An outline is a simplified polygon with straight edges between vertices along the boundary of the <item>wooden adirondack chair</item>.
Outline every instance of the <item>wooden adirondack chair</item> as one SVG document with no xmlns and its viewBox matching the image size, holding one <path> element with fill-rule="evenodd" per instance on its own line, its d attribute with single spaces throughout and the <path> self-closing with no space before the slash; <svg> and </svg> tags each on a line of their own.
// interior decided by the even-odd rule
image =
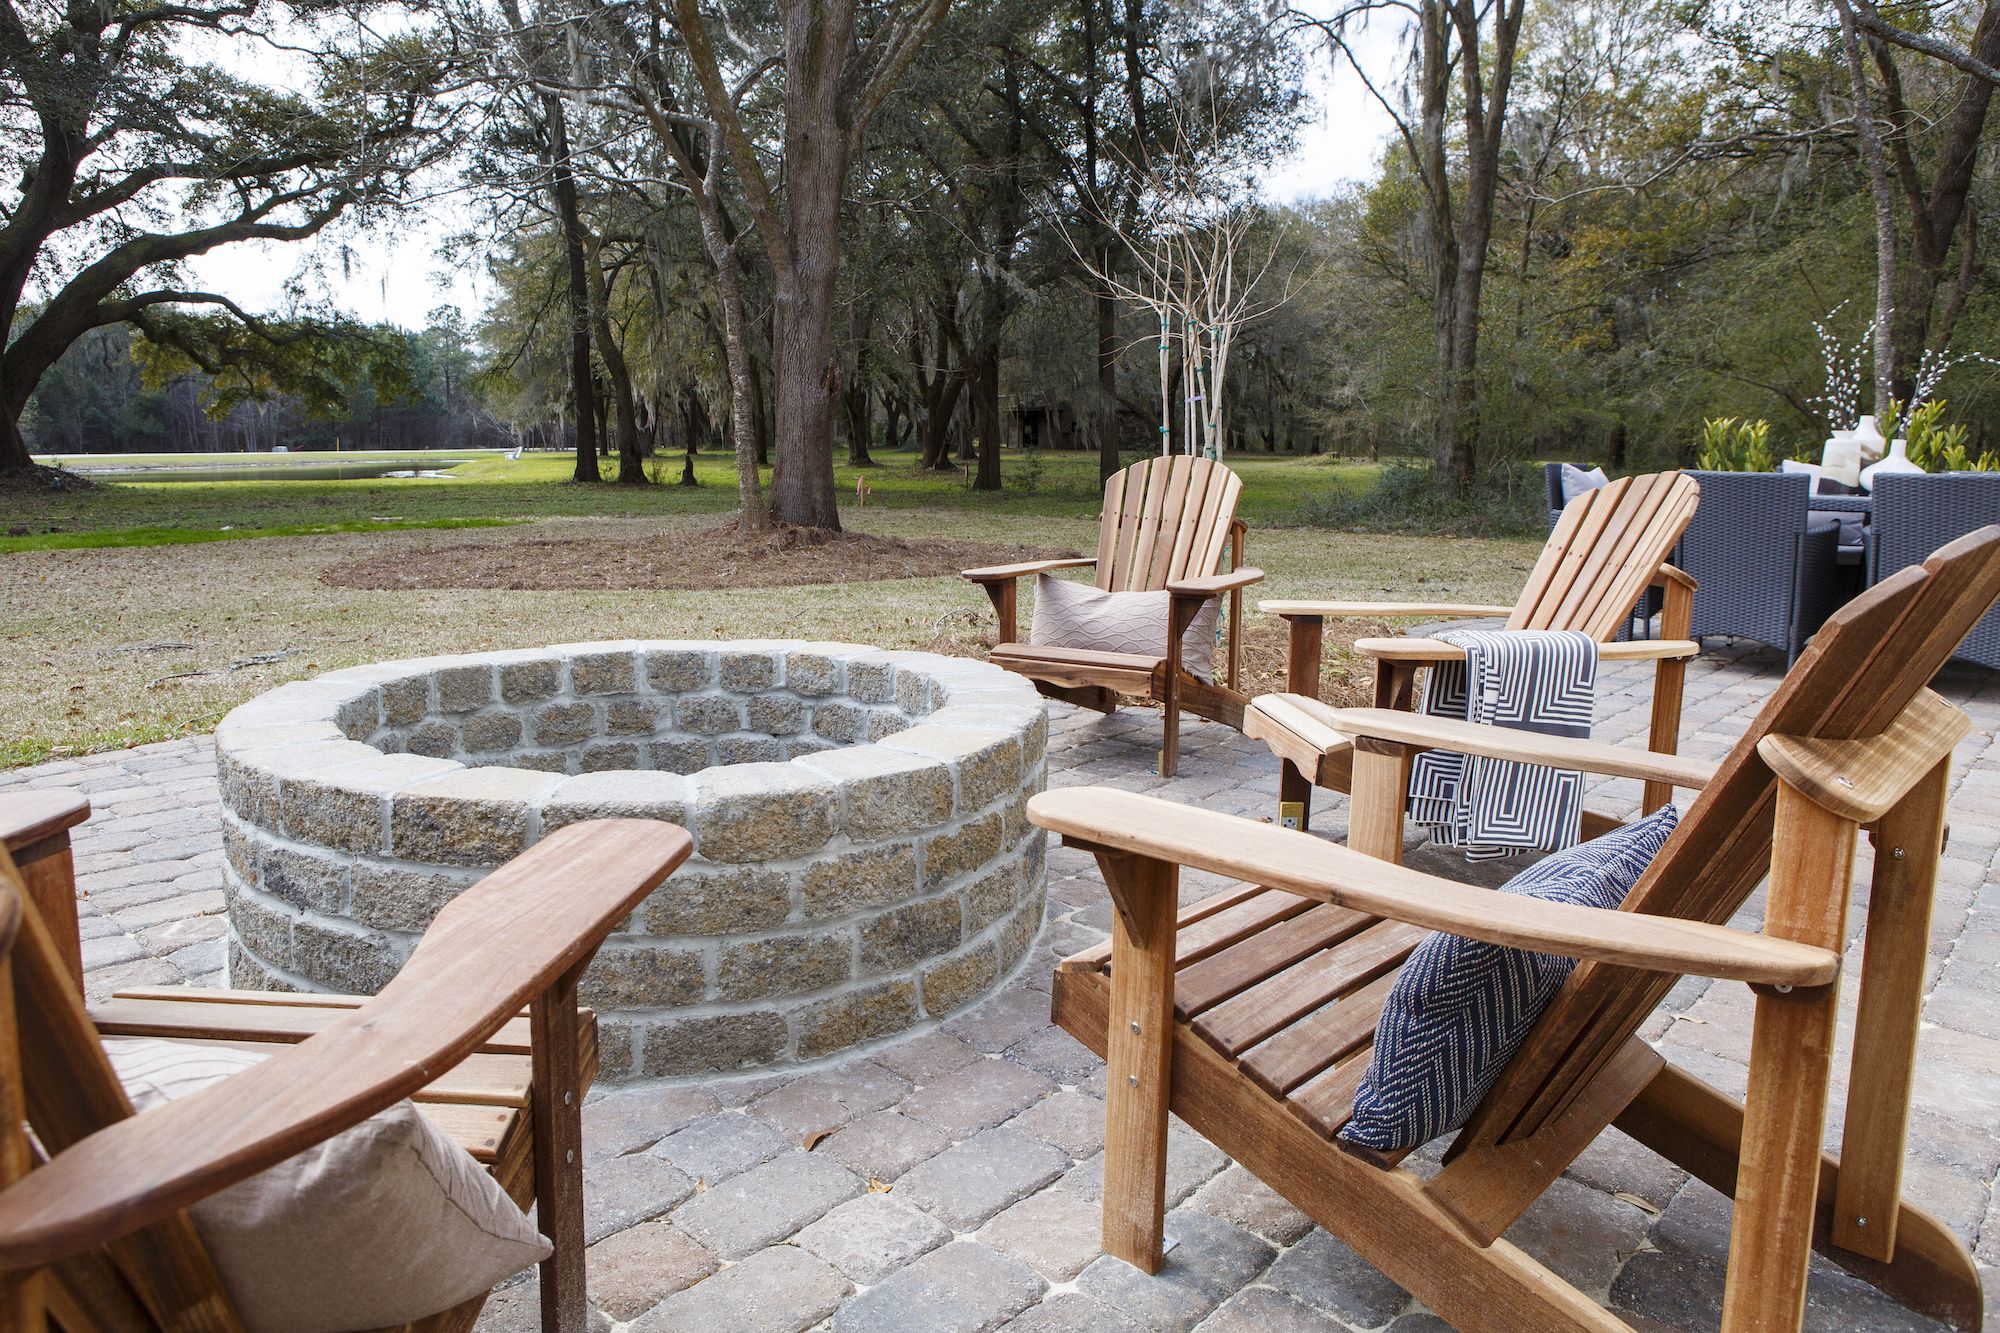
<svg viewBox="0 0 2000 1333">
<path fill-rule="evenodd" d="M 1653 660 L 1656 664 L 1649 745 L 1659 754 L 1676 751 L 1686 664 L 1700 649 L 1689 637 L 1695 583 L 1667 560 L 1694 515 L 1700 490 L 1692 478 L 1672 471 L 1620 479 L 1585 493 L 1566 506 L 1513 607 L 1463 603 L 1262 601 L 1258 609 L 1287 620 L 1290 634 L 1287 692 L 1254 699 L 1244 718 L 1244 733 L 1263 740 L 1281 760 L 1280 823 L 1303 829 L 1309 820 L 1312 788 L 1348 791 L 1353 760 L 1352 740 L 1331 725 L 1318 696 L 1323 622 L 1330 617 L 1506 617 L 1506 629 L 1576 629 L 1597 638 L 1605 661 Z M 1375 706 L 1408 710 L 1418 667 L 1465 657 L 1462 650 L 1432 638 L 1360 638 L 1354 650 L 1375 660 Z M 1664 589 L 1659 640 L 1613 641 L 1648 587 Z M 1649 781 L 1645 797 L 1649 809 L 1668 799 L 1667 787 Z M 1586 811 L 1585 834 L 1599 833 L 1615 822 Z"/>
<path fill-rule="evenodd" d="M 1505 1239 L 1504 1232 L 1606 1126 L 1614 1125 L 1735 1200 L 1724 1329 L 1796 1328 L 1802 1320 L 1811 1247 L 1913 1308 L 1971 1331 L 1983 1322 L 1981 1282 L 1967 1249 L 1940 1221 L 1900 1200 L 1900 1183 L 1950 754 L 1969 722 L 1924 686 L 2000 594 L 2000 525 L 1964 538 L 1873 589 L 1835 615 L 1720 765 L 1366 708 L 1335 715 L 1357 739 L 1355 805 L 1401 812 L 1402 771 L 1414 749 L 1444 747 L 1700 788 L 1675 834 L 1617 912 L 1538 902 L 1456 884 L 1391 864 L 1400 849 L 1400 813 L 1357 815 L 1349 849 L 1268 825 L 1098 787 L 1048 792 L 1030 802 L 1030 818 L 1096 853 L 1116 907 L 1112 942 L 1061 963 L 1052 995 L 1056 1021 L 1109 1060 L 1104 1249 L 1152 1272 L 1160 1265 L 1167 1111 L 1171 1109 L 1454 1325 L 1472 1330 L 1622 1329 L 1625 1325 Z M 1406 953 L 1431 929 L 1583 960 L 1428 1178 L 1332 1140 L 1350 1112 L 1383 1000 Z M 1747 1099 L 1740 1102 L 1671 1065 L 1635 1034 L 1680 975 L 1744 980 L 1757 994 Z M 1876 848 L 1840 1157 L 1821 1153 L 1856 834 L 1866 827 Z M 1241 878 L 1245 884 L 1175 913 L 1179 865 Z M 1763 933 L 1723 926 L 1769 873 Z"/>
<path fill-rule="evenodd" d="M 604 938 L 691 851 L 685 831 L 654 821 L 598 821 L 559 830 L 468 890 L 441 912 L 402 971 L 374 998 L 177 988 L 140 991 L 85 1009 L 67 830 L 87 815 L 87 804 L 66 795 L 0 799 L 0 1330 L 41 1329 L 50 1318 L 69 1333 L 158 1329 L 240 1333 L 241 1323 L 184 1208 L 408 1098 L 489 1170 L 556 1246 L 541 1272 L 542 1328 L 570 1333 L 585 1329 L 580 1104 L 597 1063 L 595 1019 L 576 1004 L 578 978 Z M 283 1049 L 222 1083 L 135 1116 L 98 1042 L 99 1035 L 137 1035 L 208 1043 L 271 1042 Z M 407 1327 L 414 1333 L 465 1333 L 477 1317 L 485 1296 Z"/>
<path fill-rule="evenodd" d="M 1180 710 L 1242 729 L 1247 698 L 1240 690 L 1242 588 L 1262 579 L 1262 571 L 1242 566 L 1246 526 L 1234 513 L 1243 484 L 1234 473 L 1214 460 L 1178 455 L 1147 460 L 1113 475 L 1106 484 L 1097 557 L 1030 562 L 968 570 L 962 576 L 986 589 L 999 619 L 999 635 L 989 660 L 1033 680 L 1042 693 L 1108 714 L 1121 694 L 1155 700 L 1164 708 L 1164 733 L 1158 771 L 1169 777 L 1177 770 Z M 1172 630 L 1158 655 L 1092 651 L 1018 642 L 1017 581 L 1026 575 L 1095 565 L 1097 588 L 1110 592 L 1164 590 L 1170 593 Z M 1222 685 L 1203 681 L 1183 668 L 1181 636 L 1206 601 L 1228 595 L 1226 666 Z M 1221 569 L 1226 547 L 1230 569 Z"/>
</svg>

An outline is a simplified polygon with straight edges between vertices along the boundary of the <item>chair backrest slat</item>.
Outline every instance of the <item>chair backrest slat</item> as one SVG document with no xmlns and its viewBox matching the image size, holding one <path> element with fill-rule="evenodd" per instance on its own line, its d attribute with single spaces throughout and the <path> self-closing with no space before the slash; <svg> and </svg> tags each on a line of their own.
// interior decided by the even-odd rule
<svg viewBox="0 0 2000 1333">
<path fill-rule="evenodd" d="M 1625 900 L 1624 909 L 1719 923 L 1728 921 L 1769 871 L 1777 782 L 1755 747 L 1768 734 L 1848 739 L 1879 734 L 1906 708 L 2000 595 L 2000 524 L 1950 543 L 1921 567 L 1908 569 L 1869 590 L 1831 618 L 1699 795 L 1667 844 Z M 1678 978 L 1586 962 L 1579 966 L 1476 1112 L 1452 1151 L 1510 1141 L 1533 1133 L 1562 1112 L 1661 1000 Z"/>
<path fill-rule="evenodd" d="M 1510 629 L 1575 629 L 1606 640 L 1619 630 L 1692 518 L 1700 494 L 1696 483 L 1682 473 L 1668 472 L 1615 480 L 1578 497 L 1564 508 L 1507 622 Z"/>
<path fill-rule="evenodd" d="M 1187 455 L 1172 455 L 1135 464 L 1107 480 L 1099 541 L 1096 586 L 1107 591 L 1153 591 L 1176 578 L 1205 576 L 1218 571 L 1242 483 L 1229 469 L 1211 460 Z"/>
</svg>

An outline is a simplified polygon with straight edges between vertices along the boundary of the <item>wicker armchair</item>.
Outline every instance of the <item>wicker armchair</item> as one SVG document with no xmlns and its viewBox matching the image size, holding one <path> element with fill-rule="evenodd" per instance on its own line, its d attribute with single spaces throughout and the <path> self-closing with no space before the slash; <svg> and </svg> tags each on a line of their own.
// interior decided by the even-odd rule
<svg viewBox="0 0 2000 1333">
<path fill-rule="evenodd" d="M 1949 473 L 1929 476 L 1896 474 L 1878 476 L 1875 480 L 1868 580 L 1873 584 L 1908 566 L 1922 563 L 1937 547 L 2000 518 L 2000 473 Z M 1989 612 L 1962 643 L 1957 658 L 2000 669 L 2000 611 Z"/>
<path fill-rule="evenodd" d="M 1838 521 L 1809 516 L 1811 478 L 1803 474 L 1693 472 L 1702 489 L 1701 505 L 1682 540 L 1674 563 L 1697 580 L 1691 633 L 1697 640 L 1712 634 L 1747 638 L 1785 651 L 1788 665 L 1837 604 Z"/>
</svg>

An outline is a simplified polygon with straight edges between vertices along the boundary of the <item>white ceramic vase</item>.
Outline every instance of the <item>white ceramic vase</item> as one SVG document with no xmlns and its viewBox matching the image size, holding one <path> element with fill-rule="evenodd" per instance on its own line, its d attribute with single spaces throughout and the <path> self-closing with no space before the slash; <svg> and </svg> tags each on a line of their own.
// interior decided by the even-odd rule
<svg viewBox="0 0 2000 1333">
<path fill-rule="evenodd" d="M 1889 451 L 1881 460 L 1863 469 L 1860 475 L 1860 484 L 1864 490 L 1872 492 L 1875 477 L 1885 474 L 1923 474 L 1925 470 L 1907 457 L 1907 439 L 1896 439 L 1890 443 Z"/>
<path fill-rule="evenodd" d="M 1859 448 L 1861 460 L 1864 465 L 1876 462 L 1885 456 L 1887 443 L 1880 432 L 1875 416 L 1865 415 L 1858 418 L 1856 425 L 1850 436 Z"/>
</svg>

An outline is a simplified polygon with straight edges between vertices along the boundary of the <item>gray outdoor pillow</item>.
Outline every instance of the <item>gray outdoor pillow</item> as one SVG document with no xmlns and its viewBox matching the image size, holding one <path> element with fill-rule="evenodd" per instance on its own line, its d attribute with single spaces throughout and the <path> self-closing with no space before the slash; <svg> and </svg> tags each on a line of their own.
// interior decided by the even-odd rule
<svg viewBox="0 0 2000 1333">
<path fill-rule="evenodd" d="M 1038 645 L 1159 656 L 1166 652 L 1171 596 L 1167 591 L 1107 593 L 1087 584 L 1042 574 L 1037 579 L 1029 642 Z M 1189 673 L 1206 682 L 1212 682 L 1218 603 L 1211 597 L 1182 636 L 1182 664 Z"/>
<path fill-rule="evenodd" d="M 450 1309 L 549 1256 L 550 1246 L 489 1174 L 406 1099 L 309 1149 L 189 1207 L 189 1214 L 249 1333 L 322 1333 L 396 1326 Z M 265 1059 L 260 1053 L 143 1038 L 108 1038 L 102 1046 L 137 1112 L 193 1094 Z"/>
<path fill-rule="evenodd" d="M 1608 484 L 1608 476 L 1601 467 L 1594 467 L 1588 471 L 1564 462 L 1561 466 L 1561 491 L 1565 505 L 1589 491 Z"/>
</svg>

